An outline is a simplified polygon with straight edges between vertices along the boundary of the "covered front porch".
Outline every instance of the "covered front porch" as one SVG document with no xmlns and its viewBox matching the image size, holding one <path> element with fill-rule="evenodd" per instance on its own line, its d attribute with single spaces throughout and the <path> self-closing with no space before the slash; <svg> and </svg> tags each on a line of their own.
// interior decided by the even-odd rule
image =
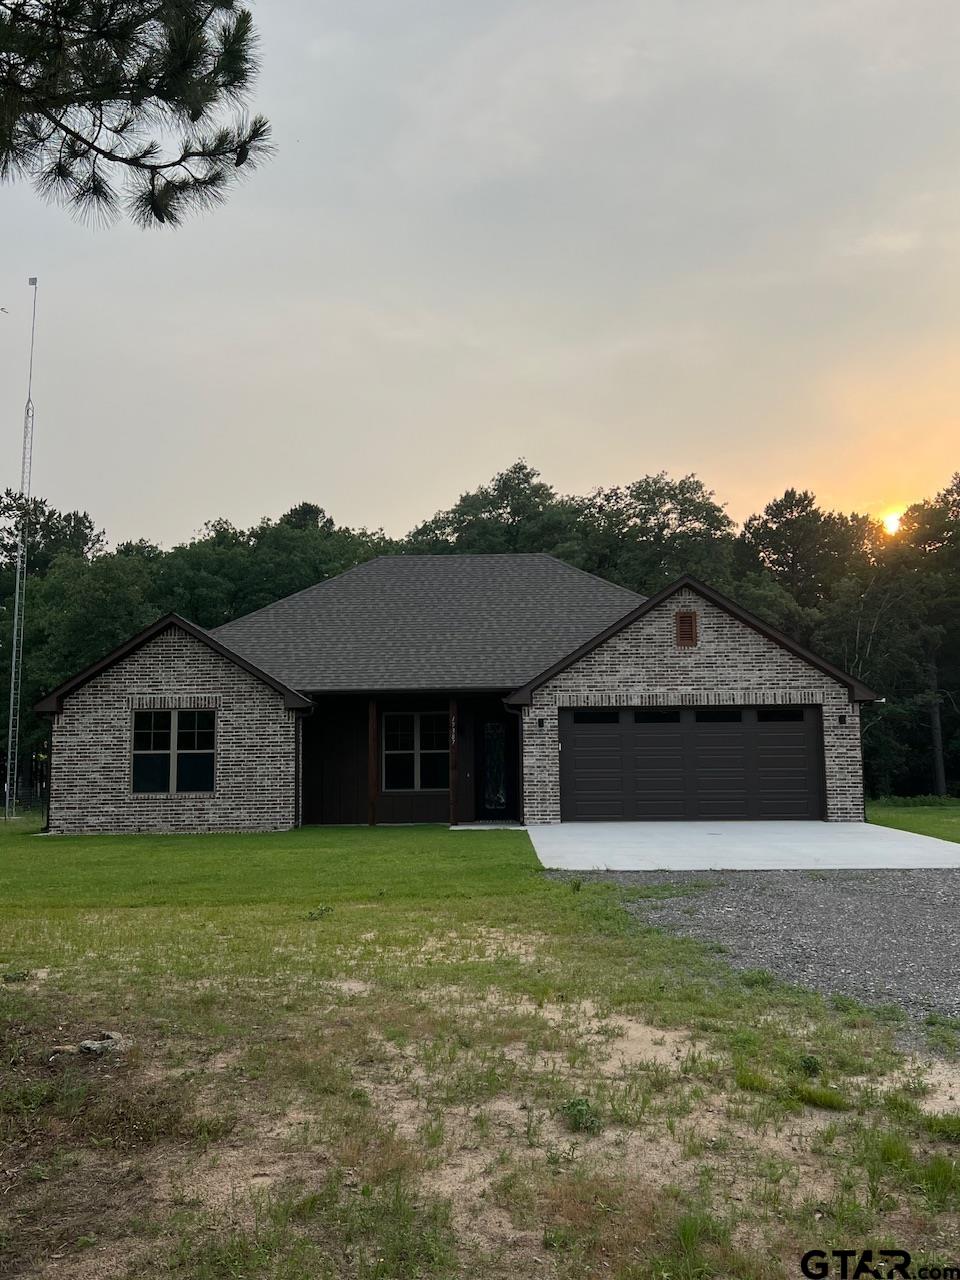
<svg viewBox="0 0 960 1280">
<path fill-rule="evenodd" d="M 440 695 L 328 695 L 315 697 L 315 711 L 303 719 L 300 782 L 302 824 L 310 825 L 509 822 L 521 819 L 520 748 L 520 717 L 504 707 L 501 693 Z"/>
</svg>

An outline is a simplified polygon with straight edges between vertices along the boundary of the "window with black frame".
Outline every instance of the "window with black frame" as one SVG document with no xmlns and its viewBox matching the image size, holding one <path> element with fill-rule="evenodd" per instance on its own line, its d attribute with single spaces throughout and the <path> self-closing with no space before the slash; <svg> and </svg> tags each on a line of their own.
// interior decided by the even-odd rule
<svg viewBox="0 0 960 1280">
<path fill-rule="evenodd" d="M 215 784 L 215 755 L 216 713 L 212 710 L 175 709 L 134 711 L 133 731 L 132 791 L 139 794 L 213 792 Z"/>
<path fill-rule="evenodd" d="M 450 750 L 449 745 L 449 716 L 441 712 L 393 712 L 384 714 L 382 725 L 382 785 L 384 791 L 441 791 L 449 789 Z"/>
</svg>

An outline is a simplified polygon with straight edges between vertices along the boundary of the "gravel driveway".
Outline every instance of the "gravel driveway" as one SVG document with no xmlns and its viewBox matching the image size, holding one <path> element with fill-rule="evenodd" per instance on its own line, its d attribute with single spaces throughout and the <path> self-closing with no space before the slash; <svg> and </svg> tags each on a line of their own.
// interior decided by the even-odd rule
<svg viewBox="0 0 960 1280">
<path fill-rule="evenodd" d="M 917 1023 L 934 1013 L 960 1018 L 960 870 L 665 873 L 620 872 L 583 874 L 580 879 L 613 882 L 630 888 L 659 885 L 704 886 L 669 899 L 638 900 L 628 905 L 630 912 L 655 926 L 688 937 L 722 944 L 735 968 L 764 968 L 788 981 L 829 994 L 845 994 L 870 1005 L 897 1004 Z"/>
</svg>

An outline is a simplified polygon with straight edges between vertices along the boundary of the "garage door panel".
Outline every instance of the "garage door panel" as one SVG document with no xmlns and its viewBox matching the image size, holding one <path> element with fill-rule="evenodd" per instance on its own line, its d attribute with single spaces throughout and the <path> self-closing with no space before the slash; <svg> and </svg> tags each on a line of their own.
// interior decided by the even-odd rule
<svg viewBox="0 0 960 1280">
<path fill-rule="evenodd" d="M 630 817 L 626 809 L 622 792 L 602 794 L 592 793 L 581 793 L 573 798 L 574 813 L 571 820 L 624 820 Z"/>
<path fill-rule="evenodd" d="M 672 756 L 668 759 L 658 755 L 653 755 L 648 759 L 635 759 L 631 766 L 631 771 L 635 778 L 653 777 L 663 773 L 677 773 L 679 777 L 684 777 L 686 772 L 682 758 L 676 759 Z"/>
<path fill-rule="evenodd" d="M 633 794 L 637 799 L 654 797 L 660 795 L 678 796 L 682 797 L 686 790 L 686 776 L 682 772 L 660 773 L 655 776 L 634 776 Z"/>
<path fill-rule="evenodd" d="M 630 820 L 663 821 L 684 820 L 688 817 L 684 803 L 680 801 L 672 804 L 659 803 L 655 804 L 642 803 L 636 806 Z"/>
<path fill-rule="evenodd" d="M 575 723 L 573 712 L 561 711 L 561 810 L 564 820 L 696 819 L 731 820 L 750 818 L 816 819 L 823 816 L 821 727 L 818 708 L 740 708 L 706 707 L 587 713 L 593 722 Z"/>
</svg>

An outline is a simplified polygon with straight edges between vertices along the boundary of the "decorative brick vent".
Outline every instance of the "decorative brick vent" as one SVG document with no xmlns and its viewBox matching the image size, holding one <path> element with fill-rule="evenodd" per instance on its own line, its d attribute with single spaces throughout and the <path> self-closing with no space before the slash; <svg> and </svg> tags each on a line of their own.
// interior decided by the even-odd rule
<svg viewBox="0 0 960 1280">
<path fill-rule="evenodd" d="M 675 613 L 676 642 L 679 647 L 687 648 L 697 646 L 697 615 L 695 611 L 686 610 Z"/>
</svg>

